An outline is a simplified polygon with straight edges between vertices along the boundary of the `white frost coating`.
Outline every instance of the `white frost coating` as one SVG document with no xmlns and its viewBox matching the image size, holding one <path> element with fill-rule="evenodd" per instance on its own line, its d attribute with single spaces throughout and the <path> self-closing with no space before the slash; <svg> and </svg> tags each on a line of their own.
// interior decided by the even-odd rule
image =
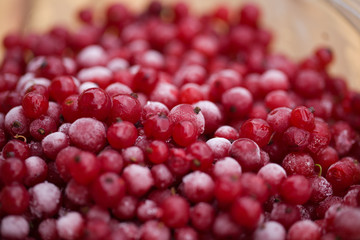
<svg viewBox="0 0 360 240">
<path fill-rule="evenodd" d="M 219 213 L 217 217 L 215 218 L 213 226 L 213 230 L 218 236 L 219 237 L 224 237 L 224 238 L 228 235 L 237 235 L 235 234 L 239 233 L 239 228 L 237 224 L 233 222 L 229 214 L 227 213 Z"/>
<path fill-rule="evenodd" d="M 270 69 L 263 73 L 260 78 L 260 82 L 262 82 L 265 84 L 270 84 L 277 83 L 281 82 L 284 86 L 286 88 L 281 88 L 281 90 L 287 90 L 289 84 L 287 76 L 281 71 L 276 69 Z M 274 88 L 273 90 L 275 90 Z"/>
<path fill-rule="evenodd" d="M 53 144 L 51 145 L 56 145 L 63 142 L 67 137 L 67 135 L 61 132 L 55 132 L 53 133 L 52 133 L 46 136 L 43 140 L 43 141 L 48 142 Z"/>
<path fill-rule="evenodd" d="M 92 67 L 83 69 L 78 73 L 77 78 L 81 81 L 79 82 L 84 82 L 89 81 L 95 78 L 111 78 L 112 76 L 112 72 L 108 69 L 104 67 L 98 66 L 94 67 Z"/>
<path fill-rule="evenodd" d="M 226 176 L 233 175 L 237 175 L 237 176 L 242 174 L 242 169 L 239 163 L 234 159 L 230 157 L 226 157 L 216 162 L 214 166 L 213 173 L 216 177 Z"/>
<path fill-rule="evenodd" d="M 267 221 L 262 224 L 255 230 L 254 235 L 254 240 L 285 240 L 286 238 L 286 231 L 284 227 L 279 223 L 275 221 Z"/>
<path fill-rule="evenodd" d="M 102 149 L 106 139 L 106 131 L 105 127 L 103 123 L 95 119 L 91 118 L 80 118 L 75 121 L 69 128 L 69 136 L 72 142 L 77 146 L 79 146 L 85 150 L 92 151 L 96 152 Z"/>
<path fill-rule="evenodd" d="M 41 218 L 43 216 L 47 216 L 55 214 L 60 202 L 61 193 L 58 187 L 55 185 L 51 183 L 47 182 L 43 182 L 36 185 L 29 190 L 30 196 L 30 209 L 31 213 L 37 217 Z"/>
<path fill-rule="evenodd" d="M 164 113 L 162 114 L 168 115 L 169 111 L 168 107 L 162 103 L 161 102 L 153 101 L 147 101 L 143 108 L 142 113 L 142 119 L 146 119 L 150 117 L 150 116 L 149 112 Z"/>
<path fill-rule="evenodd" d="M 107 67 L 109 69 L 113 72 L 115 72 L 121 70 L 127 69 L 129 67 L 129 63 L 125 59 L 119 58 L 114 58 L 108 62 Z"/>
<path fill-rule="evenodd" d="M 62 132 L 68 135 L 68 132 L 71 125 L 71 123 L 63 123 L 58 129 L 59 132 Z"/>
<path fill-rule="evenodd" d="M 200 107 L 202 112 L 206 112 L 205 111 L 210 115 L 213 116 L 215 116 L 220 119 L 221 119 L 222 115 L 219 108 L 212 102 L 205 100 L 192 104 L 194 105 L 192 106 L 196 106 Z"/>
<path fill-rule="evenodd" d="M 25 239 L 29 233 L 30 228 L 29 227 L 29 223 L 26 221 L 24 217 L 20 216 L 9 215 L 5 217 L 4 217 L 1 222 L 1 236 L 5 238 L 16 239 Z"/>
<path fill-rule="evenodd" d="M 22 106 L 15 106 L 17 107 L 13 107 L 5 116 L 4 123 L 5 130 L 12 135 L 14 133 L 23 134 L 27 132 L 27 127 L 29 126 L 24 126 L 29 124 L 29 120 L 26 117 L 23 110 Z M 13 125 L 15 121 L 22 123 L 26 123 L 19 127 L 14 127 Z"/>
<path fill-rule="evenodd" d="M 144 154 L 142 150 L 138 147 L 136 146 L 132 146 L 125 149 L 123 149 L 122 153 L 122 157 L 123 157 L 125 161 L 132 162 L 137 162 L 137 163 L 145 161 L 144 160 Z M 135 155 L 137 158 L 138 159 L 134 159 Z"/>
<path fill-rule="evenodd" d="M 126 167 L 123 172 L 123 176 L 125 180 L 129 187 L 128 190 L 129 190 L 134 193 L 138 193 L 138 195 L 142 195 L 146 193 L 154 184 L 154 181 L 151 174 L 150 170 L 146 167 L 134 164 L 131 164 Z"/>
<path fill-rule="evenodd" d="M 74 203 L 80 205 L 84 205 L 89 202 L 90 195 L 88 187 L 77 183 L 73 179 L 69 181 L 65 189 L 66 196 Z"/>
<path fill-rule="evenodd" d="M 20 77 L 20 78 L 17 83 L 16 87 L 16 91 L 19 92 L 22 90 L 23 90 L 23 86 L 28 82 L 35 78 L 35 77 L 34 73 L 28 72 L 30 73 L 27 73 Z"/>
<path fill-rule="evenodd" d="M 273 163 L 269 163 L 264 166 L 258 171 L 257 175 L 263 178 L 265 181 L 275 185 L 276 186 L 278 186 L 282 181 L 282 180 L 286 178 L 287 176 L 286 172 L 283 167 L 277 164 Z"/>
<path fill-rule="evenodd" d="M 77 77 L 72 76 L 73 81 L 77 88 L 79 88 L 81 83 L 80 83 L 79 79 L 75 78 Z"/>
<path fill-rule="evenodd" d="M 231 78 L 238 78 L 239 80 L 240 76 L 239 73 L 234 70 L 230 69 L 225 69 L 218 72 L 218 73 L 222 75 L 223 76 L 225 76 Z"/>
<path fill-rule="evenodd" d="M 205 119 L 205 129 L 206 133 L 210 133 L 209 132 L 213 133 L 219 125 L 221 125 L 223 119 L 223 115 L 217 105 L 212 102 L 205 100 L 193 104 L 192 106 L 200 108 L 203 115 Z"/>
<path fill-rule="evenodd" d="M 176 72 L 173 80 L 173 84 L 177 86 L 182 86 L 184 82 L 185 77 L 186 78 L 188 82 L 192 82 L 192 79 L 197 79 L 199 75 L 205 77 L 206 75 L 206 70 L 201 66 L 193 64 L 194 65 L 188 65 L 181 68 Z"/>
<path fill-rule="evenodd" d="M 142 59 L 143 57 L 142 62 L 143 62 L 151 64 L 154 64 L 159 67 L 163 67 L 165 63 L 164 57 L 157 51 L 153 50 L 149 50 L 144 53 L 143 52 Z"/>
<path fill-rule="evenodd" d="M 218 131 L 226 135 L 227 135 L 234 131 L 234 130 L 236 131 L 233 127 L 226 125 L 224 125 L 220 127 L 216 130 Z"/>
<path fill-rule="evenodd" d="M 32 73 L 36 71 L 42 64 L 44 62 L 45 58 L 44 56 L 37 56 L 30 60 L 27 66 L 27 72 L 31 72 Z"/>
<path fill-rule="evenodd" d="M 216 159 L 221 158 L 228 156 L 228 152 L 230 147 L 231 147 L 231 142 L 227 139 L 219 137 L 215 137 L 208 140 L 206 143 L 211 149 L 214 155 L 215 160 Z"/>
<path fill-rule="evenodd" d="M 50 86 L 51 82 L 49 79 L 45 78 L 33 78 L 32 80 L 28 81 L 24 84 L 19 92 L 21 96 L 25 95 L 27 89 L 30 87 L 34 85 L 42 85 L 48 88 Z"/>
<path fill-rule="evenodd" d="M 79 92 L 80 94 L 86 90 L 92 88 L 97 88 L 99 87 L 96 83 L 92 82 L 83 82 L 79 87 Z"/>
<path fill-rule="evenodd" d="M 109 95 L 110 97 L 114 96 L 118 94 L 131 94 L 133 92 L 131 88 L 124 84 L 116 82 L 117 83 L 113 83 L 107 86 L 105 90 Z"/>
<path fill-rule="evenodd" d="M 39 224 L 38 231 L 41 237 L 41 239 L 52 239 L 52 237 L 55 233 L 56 235 L 56 220 L 51 218 L 47 218 L 49 219 L 44 220 Z"/>
<path fill-rule="evenodd" d="M 62 60 L 67 73 L 72 75 L 73 74 L 75 73 L 77 69 L 77 65 L 75 61 L 71 58 L 67 57 L 64 57 Z"/>
<path fill-rule="evenodd" d="M 64 216 L 60 217 L 57 221 L 56 225 L 58 233 L 60 237 L 66 240 L 74 240 L 81 236 L 82 231 L 81 231 L 84 225 L 84 221 L 81 215 L 77 212 L 69 212 Z"/>
<path fill-rule="evenodd" d="M 84 66 L 89 67 L 102 65 L 106 62 L 107 58 L 107 54 L 102 47 L 101 47 L 97 45 L 90 45 L 80 51 L 77 57 L 77 62 L 82 66 Z"/>
<path fill-rule="evenodd" d="M 140 65 L 133 65 L 129 68 L 129 72 L 133 75 L 134 75 L 139 71 L 140 67 Z"/>
<path fill-rule="evenodd" d="M 236 87 L 232 88 L 226 91 L 226 93 L 229 92 L 233 93 L 237 93 L 242 96 L 246 96 L 248 98 L 252 99 L 252 95 L 249 90 L 245 89 L 247 88 L 239 87 Z"/>
<path fill-rule="evenodd" d="M 207 198 L 212 196 L 215 186 L 215 184 L 211 177 L 207 174 L 203 172 L 199 171 L 195 171 L 195 172 L 190 173 L 183 177 L 184 189 L 185 194 L 189 200 L 194 201 L 192 202 L 197 202 L 206 200 L 202 198 Z"/>
<path fill-rule="evenodd" d="M 27 176 L 32 177 L 34 177 L 38 175 L 40 171 L 41 173 L 46 166 L 46 164 L 44 160 L 37 156 L 33 156 L 31 157 L 30 157 L 25 160 L 25 164 L 27 172 Z"/>
<path fill-rule="evenodd" d="M 54 157 L 56 156 L 52 156 L 56 150 L 62 150 L 60 149 L 67 146 L 65 145 L 69 145 L 69 141 L 68 137 L 65 133 L 61 132 L 55 132 L 46 136 L 41 142 L 44 152 L 44 154 L 48 157 Z"/>
<path fill-rule="evenodd" d="M 165 82 L 159 82 L 150 97 L 151 102 L 152 101 L 156 101 L 160 102 L 164 99 L 165 99 L 170 95 L 167 93 L 171 92 L 175 92 L 174 91 L 178 92 L 178 89 L 172 84 Z"/>
</svg>

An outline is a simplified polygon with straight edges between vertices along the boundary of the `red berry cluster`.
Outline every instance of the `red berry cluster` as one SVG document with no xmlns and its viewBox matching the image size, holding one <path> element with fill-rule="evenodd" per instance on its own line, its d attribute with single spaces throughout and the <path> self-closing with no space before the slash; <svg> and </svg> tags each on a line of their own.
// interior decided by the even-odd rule
<svg viewBox="0 0 360 240">
<path fill-rule="evenodd" d="M 9 35 L 3 41 L 6 51 L 0 70 L 0 232 L 1 239 L 83 240 L 171 240 L 252 239 L 256 240 L 333 239 L 360 240 L 360 94 L 348 89 L 345 81 L 328 73 L 328 66 L 334 58 L 329 48 L 319 48 L 310 56 L 297 64 L 285 56 L 270 51 L 271 33 L 259 25 L 260 10 L 252 4 L 245 5 L 231 17 L 227 8 L 221 7 L 209 14 L 198 17 L 190 15 L 186 5 L 179 3 L 169 7 L 153 1 L 143 13 L 136 15 L 120 4 L 113 4 L 107 9 L 104 21 L 94 21 L 92 9 L 84 9 L 78 14 L 83 26 L 74 33 L 62 27 L 55 27 L 45 34 Z"/>
</svg>

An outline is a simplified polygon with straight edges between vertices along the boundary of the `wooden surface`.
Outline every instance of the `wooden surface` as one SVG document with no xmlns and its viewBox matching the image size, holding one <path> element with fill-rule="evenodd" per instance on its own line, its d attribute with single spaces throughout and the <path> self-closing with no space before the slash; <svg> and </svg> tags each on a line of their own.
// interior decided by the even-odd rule
<svg viewBox="0 0 360 240">
<path fill-rule="evenodd" d="M 325 0 L 253 0 L 261 6 L 263 13 L 263 24 L 276 33 L 276 38 L 273 45 L 274 51 L 285 53 L 295 59 L 299 59 L 309 54 L 316 46 L 323 45 L 331 46 L 335 53 L 336 60 L 331 69 L 334 74 L 344 76 L 348 81 L 350 86 L 354 89 L 360 90 L 360 33 Z M 77 11 L 84 7 L 95 7 L 99 16 L 110 2 L 115 0 L 0 0 L 0 37 L 9 32 L 16 31 L 21 31 L 25 33 L 35 31 L 44 31 L 55 24 L 63 24 L 71 28 L 76 28 L 78 24 L 75 19 Z M 239 0 L 229 0 L 225 1 L 215 0 L 200 1 L 190 0 L 182 0 L 190 5 L 193 12 L 198 13 L 209 11 L 218 5 L 226 3 L 231 9 L 237 9 L 245 1 Z M 128 5 L 132 11 L 139 11 L 148 4 L 149 0 L 118 0 Z M 171 3 L 177 0 L 165 0 L 163 2 Z"/>
</svg>

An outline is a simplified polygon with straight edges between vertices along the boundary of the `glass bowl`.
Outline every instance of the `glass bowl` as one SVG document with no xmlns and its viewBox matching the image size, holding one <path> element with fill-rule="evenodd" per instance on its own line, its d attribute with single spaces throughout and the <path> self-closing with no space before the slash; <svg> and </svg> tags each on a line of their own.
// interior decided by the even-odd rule
<svg viewBox="0 0 360 240">
<path fill-rule="evenodd" d="M 272 48 L 276 52 L 283 53 L 297 60 L 309 55 L 317 46 L 330 46 L 335 53 L 335 61 L 331 67 L 331 73 L 345 78 L 348 82 L 350 87 L 355 90 L 360 90 L 360 0 L 354 0 L 268 0 L 254 0 L 262 9 L 262 24 L 273 31 L 275 37 Z M 57 24 L 64 24 L 70 28 L 76 28 L 78 24 L 76 20 L 76 12 L 83 7 L 94 7 L 98 13 L 103 13 L 104 8 L 114 0 L 75 0 L 13 0 L 11 1 L 0 1 L 0 9 L 2 9 L 0 16 L 0 37 L 3 37 L 6 33 L 16 31 L 30 32 L 37 31 L 43 31 Z M 236 0 L 228 0 L 224 1 L 216 0 L 198 1 L 182 0 L 191 7 L 191 11 L 198 13 L 208 12 L 220 5 L 225 5 L 232 9 L 237 9 L 246 1 Z M 149 0 L 118 0 L 134 11 L 139 11 L 148 5 Z M 176 0 L 163 0 L 164 3 L 169 4 L 176 2 Z"/>
</svg>

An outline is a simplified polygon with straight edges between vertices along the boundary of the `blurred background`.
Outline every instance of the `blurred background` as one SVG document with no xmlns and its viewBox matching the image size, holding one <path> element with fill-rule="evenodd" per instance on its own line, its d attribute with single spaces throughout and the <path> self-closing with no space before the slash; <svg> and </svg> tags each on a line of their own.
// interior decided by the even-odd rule
<svg viewBox="0 0 360 240">
<path fill-rule="evenodd" d="M 346 78 L 353 89 L 360 90 L 360 0 L 252 0 L 262 8 L 262 24 L 273 31 L 275 35 L 272 47 L 275 51 L 284 53 L 296 60 L 303 58 L 308 55 L 318 46 L 330 46 L 335 53 L 335 61 L 331 69 L 332 73 Z M 131 11 L 139 12 L 149 4 L 149 0 L 46 0 L 0 0 L 0 34 L 1 40 L 5 34 L 12 32 L 21 32 L 25 34 L 32 32 L 43 32 L 55 25 L 63 25 L 71 29 L 76 29 L 79 25 L 77 18 L 77 13 L 81 8 L 90 7 L 95 9 L 96 18 L 100 21 L 107 6 L 112 2 L 121 2 L 128 6 Z M 246 1 L 238 0 L 208 0 L 204 1 L 182 0 L 190 6 L 190 10 L 196 14 L 212 11 L 219 5 L 226 5 L 235 15 L 240 7 Z M 161 0 L 166 4 L 172 4 L 177 0 Z M 0 57 L 4 49 L 0 48 Z"/>
</svg>

